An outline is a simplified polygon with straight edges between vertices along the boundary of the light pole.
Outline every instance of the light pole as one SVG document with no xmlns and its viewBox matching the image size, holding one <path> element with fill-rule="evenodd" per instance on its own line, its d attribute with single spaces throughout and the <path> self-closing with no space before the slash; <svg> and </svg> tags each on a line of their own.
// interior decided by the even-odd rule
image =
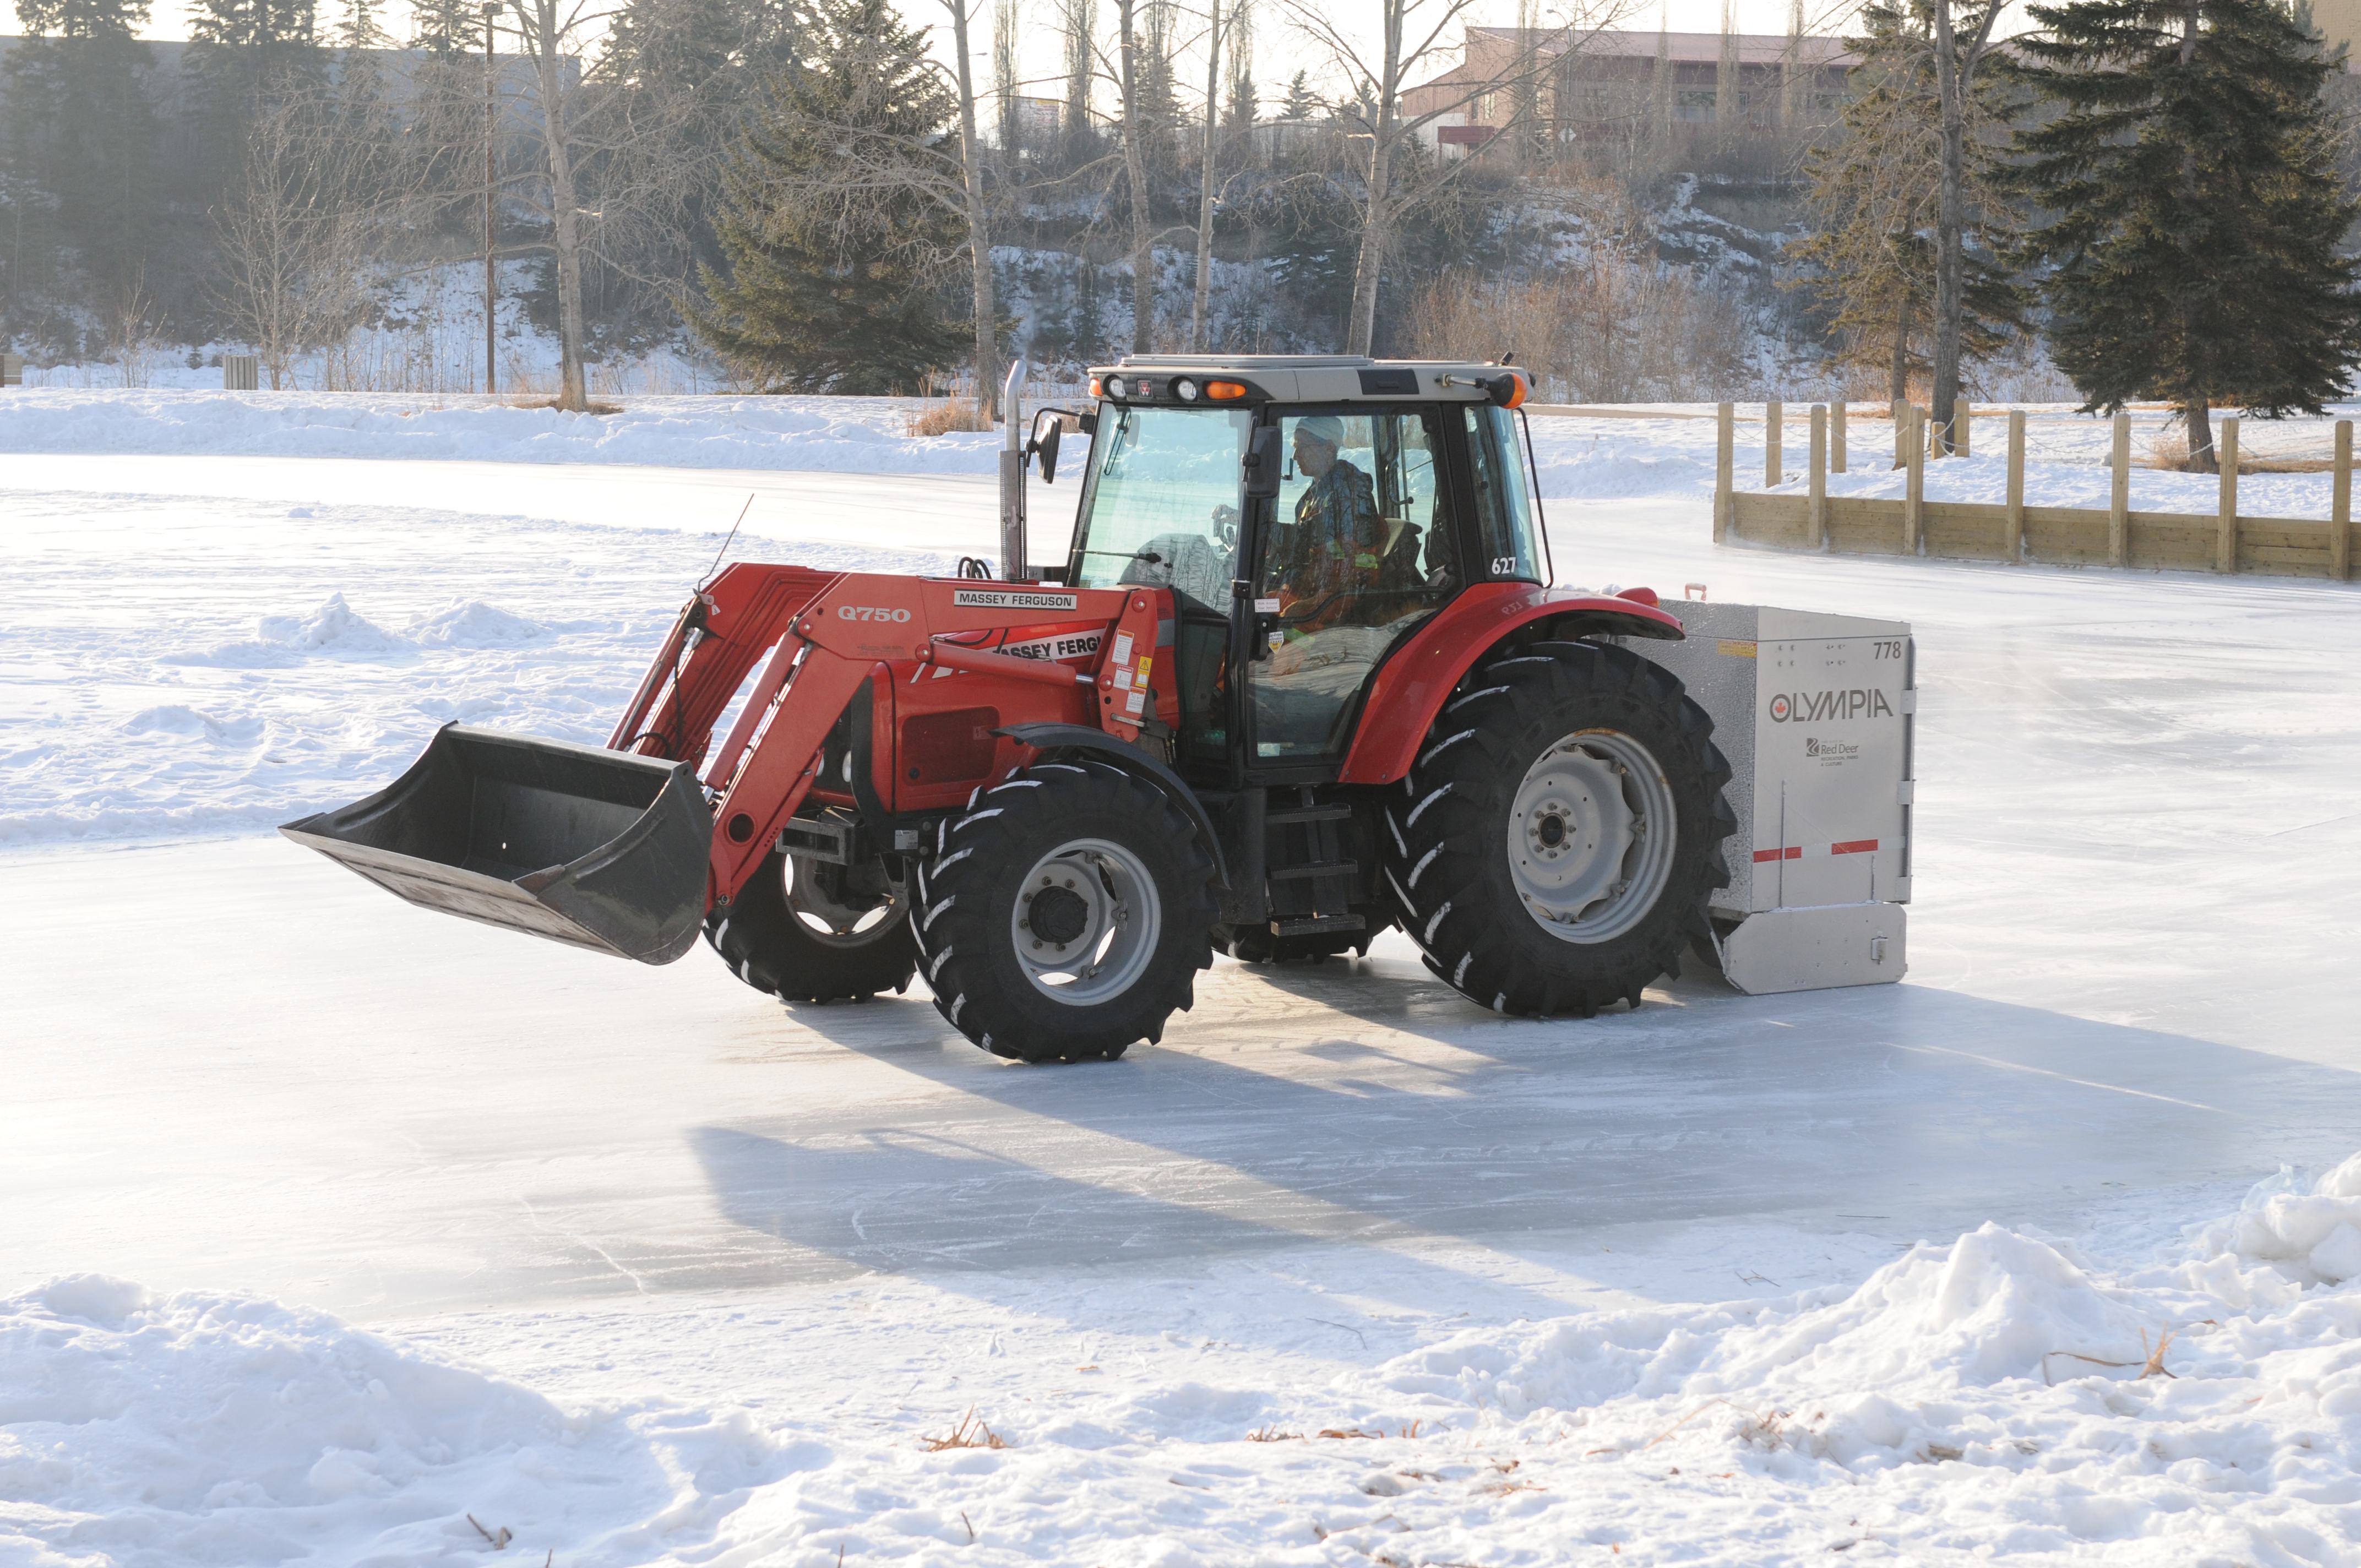
<svg viewBox="0 0 2361 1568">
<path fill-rule="evenodd" d="M 485 70 L 484 171 L 483 217 L 484 276 L 485 390 L 488 395 L 495 392 L 496 314 L 497 294 L 495 250 L 496 241 L 495 181 L 496 177 L 497 82 L 495 60 L 495 27 L 500 7 L 494 4 L 485 4 L 482 10 L 486 32 Z"/>
</svg>

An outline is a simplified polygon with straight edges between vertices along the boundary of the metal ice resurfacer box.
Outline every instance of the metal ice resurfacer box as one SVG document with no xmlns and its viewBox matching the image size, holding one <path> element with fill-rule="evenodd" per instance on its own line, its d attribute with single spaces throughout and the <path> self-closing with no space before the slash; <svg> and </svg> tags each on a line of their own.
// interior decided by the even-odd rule
<svg viewBox="0 0 2361 1568">
<path fill-rule="evenodd" d="M 1739 824 L 1725 848 L 1730 880 L 1710 904 L 1724 974 L 1741 990 L 1758 993 L 1898 981 L 1905 971 L 1913 800 L 1915 646 L 1908 624 L 1744 604 L 1667 602 L 1688 633 L 1685 642 L 1634 641 L 1631 649 L 1674 672 L 1715 723 L 1715 739 L 1734 771 L 1726 795 Z"/>
</svg>

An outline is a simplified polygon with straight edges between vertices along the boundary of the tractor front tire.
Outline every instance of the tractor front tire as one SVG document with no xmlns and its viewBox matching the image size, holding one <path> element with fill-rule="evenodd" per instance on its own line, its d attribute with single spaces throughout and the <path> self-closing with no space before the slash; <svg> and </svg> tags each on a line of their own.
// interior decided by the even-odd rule
<svg viewBox="0 0 2361 1568">
<path fill-rule="evenodd" d="M 1027 1061 L 1113 1059 L 1137 1039 L 1158 1040 L 1171 1012 L 1192 1005 L 1194 974 L 1211 965 L 1214 866 L 1191 824 L 1158 786 L 1108 764 L 1055 762 L 1038 764 L 975 795 L 963 814 L 943 822 L 935 856 L 922 867 L 910 916 L 923 970 L 941 1014 L 970 1040 L 996 1056 Z"/>
<path fill-rule="evenodd" d="M 774 851 L 728 907 L 708 915 L 704 932 L 708 943 L 743 983 L 785 1002 L 818 1002 L 863 999 L 881 992 L 906 990 L 917 960 L 896 888 L 879 880 L 874 868 L 823 868 L 814 861 Z M 849 883 L 833 895 L 820 884 L 830 873 L 876 883 L 857 891 Z"/>
<path fill-rule="evenodd" d="M 1504 1014 L 1589 1015 L 1619 1000 L 1636 1008 L 1647 983 L 1679 971 L 1680 956 L 1695 938 L 1711 941 L 1708 898 L 1728 881 L 1722 843 L 1737 826 L 1722 795 L 1731 771 L 1711 739 L 1711 722 L 1669 672 L 1620 648 L 1581 642 L 1543 642 L 1512 652 L 1470 673 L 1440 713 L 1400 793 L 1385 805 L 1384 857 L 1407 929 L 1433 971 L 1476 1003 Z"/>
</svg>

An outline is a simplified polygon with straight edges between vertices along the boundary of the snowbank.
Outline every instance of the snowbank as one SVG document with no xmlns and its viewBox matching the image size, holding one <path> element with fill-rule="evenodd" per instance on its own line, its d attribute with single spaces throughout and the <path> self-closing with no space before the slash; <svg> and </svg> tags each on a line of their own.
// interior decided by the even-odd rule
<svg viewBox="0 0 2361 1568">
<path fill-rule="evenodd" d="M 741 1419 L 674 1424 L 662 1453 L 613 1411 L 565 1412 L 536 1394 L 474 1369 L 419 1354 L 315 1312 L 225 1296 L 187 1293 L 159 1300 L 129 1281 L 80 1275 L 0 1303 L 0 1557 L 38 1564 L 476 1563 L 500 1546 L 564 1546 L 568 1561 L 645 1562 L 650 1530 L 692 1541 L 719 1495 L 773 1480 L 812 1455 L 753 1436 Z"/>
<path fill-rule="evenodd" d="M 1657 1308 L 1467 1332 L 1377 1371 L 1370 1397 L 1400 1396 L 1378 1419 L 1463 1423 L 1471 1411 L 1493 1441 L 1552 1450 L 1558 1483 L 1596 1488 L 1693 1477 L 1669 1486 L 1691 1508 L 1756 1497 L 1752 1514 L 1826 1512 L 1805 1499 L 1840 1495 L 1850 1522 L 1824 1543 L 1830 1551 L 1874 1541 L 1901 1550 L 2117 1562 L 2361 1561 L 2361 1155 L 2305 1188 L 2288 1171 L 2257 1187 L 2238 1214 L 2189 1230 L 2185 1245 L 2163 1258 L 2114 1269 L 2093 1264 L 2070 1244 L 1988 1224 L 1943 1247 L 1922 1244 L 1854 1288 L 1812 1292 L 1780 1303 Z"/>
<path fill-rule="evenodd" d="M 611 414 L 570 414 L 545 408 L 515 407 L 481 396 L 40 389 L 12 390 L 0 407 L 0 452 L 304 456 L 616 464 L 890 474 L 987 474 L 996 472 L 995 433 L 961 433 L 921 438 L 903 433 L 919 402 L 896 399 L 634 396 Z"/>
<path fill-rule="evenodd" d="M 474 396 L 23 389 L 0 402 L 0 453 L 298 456 L 630 465 L 889 475 L 983 477 L 996 472 L 997 433 L 913 437 L 903 433 L 920 404 L 913 400 L 829 397 L 633 396 L 611 414 L 567 414 Z M 1612 499 L 1711 493 L 1717 433 L 1710 405 L 1652 405 L 1618 419 L 1541 414 L 1530 422 L 1543 495 L 1548 499 Z M 2033 505 L 2101 507 L 2108 505 L 2107 422 L 2045 407 L 2031 434 L 2026 493 Z M 1928 463 L 1926 492 L 1932 500 L 2000 501 L 2006 492 L 1998 420 L 1979 421 L 1977 456 Z M 2330 488 L 2325 473 L 2248 475 L 2241 482 L 2241 510 L 2252 516 L 2326 517 Z M 1863 418 L 1851 433 L 1852 473 L 1830 476 L 1832 495 L 1900 496 L 1905 477 L 1877 455 L 1891 440 L 1890 426 Z M 2210 513 L 2217 503 L 2213 477 L 2135 467 L 2132 503 L 2135 509 Z M 2326 452 L 2327 421 L 2249 422 L 2248 448 L 2312 455 Z M 1742 406 L 1735 468 L 1741 488 L 1759 488 L 1764 467 L 1760 405 Z M 1808 447 L 1798 410 L 1789 410 L 1784 452 L 1788 490 L 1801 493 Z M 2161 414 L 2141 415 L 2139 453 L 2166 431 Z"/>
<path fill-rule="evenodd" d="M 504 1530 L 519 1560 L 591 1564 L 719 1561 L 918 1562 L 1328 1563 L 1795 1562 L 1861 1547 L 1858 1560 L 2323 1563 L 2361 1561 L 2361 1287 L 2341 1249 L 2361 1218 L 2361 1155 L 2307 1187 L 2285 1173 L 2159 1255 L 2110 1264 L 2060 1241 L 1988 1224 L 1945 1245 L 1919 1245 L 1860 1283 L 1773 1301 L 1645 1308 L 1470 1330 L 1322 1388 L 1115 1378 L 1091 1402 L 994 1413 L 1000 1447 L 934 1449 L 866 1410 L 794 1418 L 660 1403 L 569 1409 L 482 1369 L 299 1309 L 197 1292 L 157 1299 L 125 1281 L 78 1276 L 0 1302 L 0 1553 L 39 1563 L 481 1563 Z"/>
</svg>

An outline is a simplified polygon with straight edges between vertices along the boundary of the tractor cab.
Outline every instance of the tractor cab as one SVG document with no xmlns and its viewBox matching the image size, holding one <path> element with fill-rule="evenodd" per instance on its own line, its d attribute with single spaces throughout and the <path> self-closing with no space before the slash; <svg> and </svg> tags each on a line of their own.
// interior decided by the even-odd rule
<svg viewBox="0 0 2361 1568">
<path fill-rule="evenodd" d="M 1168 587 L 1175 598 L 1172 659 L 1181 709 L 1172 760 L 1191 781 L 1217 787 L 1322 783 L 1337 777 L 1374 673 L 1419 628 L 1471 583 L 1547 583 L 1550 573 L 1520 414 L 1526 381 L 1500 366 L 1330 358 L 1134 356 L 1091 373 L 1097 402 L 1065 580 L 1081 587 Z"/>
</svg>

